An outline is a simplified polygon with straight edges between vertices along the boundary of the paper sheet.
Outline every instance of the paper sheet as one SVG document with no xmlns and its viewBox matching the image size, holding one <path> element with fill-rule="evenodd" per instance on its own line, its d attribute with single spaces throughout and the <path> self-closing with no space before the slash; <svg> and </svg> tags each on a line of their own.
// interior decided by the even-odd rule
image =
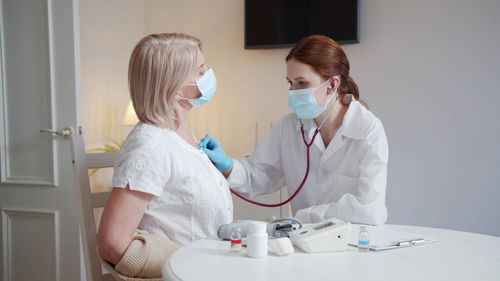
<svg viewBox="0 0 500 281">
<path fill-rule="evenodd" d="M 385 229 L 378 226 L 366 226 L 369 233 L 370 245 L 370 250 L 383 250 L 399 248 L 412 246 L 423 245 L 431 243 L 439 242 L 440 240 L 430 236 L 422 235 L 415 233 L 406 232 L 402 231 Z M 364 225 L 352 224 L 351 227 L 351 232 L 349 244 L 353 246 L 358 246 L 358 239 L 360 226 Z M 394 245 L 398 242 L 405 241 L 412 241 L 417 239 L 424 239 L 425 241 L 413 245 L 411 244 L 399 246 Z"/>
</svg>

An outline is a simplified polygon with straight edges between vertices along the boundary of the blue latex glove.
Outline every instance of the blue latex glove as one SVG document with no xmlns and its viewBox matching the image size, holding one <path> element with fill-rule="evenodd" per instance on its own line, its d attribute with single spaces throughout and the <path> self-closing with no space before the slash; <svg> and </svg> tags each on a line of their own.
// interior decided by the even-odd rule
<svg viewBox="0 0 500 281">
<path fill-rule="evenodd" d="M 220 171 L 224 171 L 229 169 L 233 167 L 233 159 L 227 156 L 223 149 L 221 144 L 219 140 L 209 134 L 208 134 L 199 142 L 198 146 L 203 149 L 203 150 Z"/>
</svg>

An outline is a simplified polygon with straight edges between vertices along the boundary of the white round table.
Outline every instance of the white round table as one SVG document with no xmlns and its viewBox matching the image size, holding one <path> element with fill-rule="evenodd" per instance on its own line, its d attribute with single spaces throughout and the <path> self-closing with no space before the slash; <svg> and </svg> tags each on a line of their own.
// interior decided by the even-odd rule
<svg viewBox="0 0 500 281">
<path fill-rule="evenodd" d="M 309 254 L 297 251 L 291 255 L 282 257 L 271 255 L 259 259 L 249 258 L 244 253 L 237 255 L 229 252 L 229 242 L 215 239 L 207 239 L 195 241 L 177 250 L 165 263 L 163 267 L 164 280 L 230 280 L 235 281 L 254 280 L 337 280 L 360 280 L 365 281 L 386 280 L 454 280 L 500 281 L 500 237 L 442 229 L 399 225 L 384 225 L 383 228 L 416 233 L 441 239 L 441 242 L 413 247 L 382 251 L 359 252 L 357 248 L 351 246 L 344 252 L 322 253 Z"/>
</svg>

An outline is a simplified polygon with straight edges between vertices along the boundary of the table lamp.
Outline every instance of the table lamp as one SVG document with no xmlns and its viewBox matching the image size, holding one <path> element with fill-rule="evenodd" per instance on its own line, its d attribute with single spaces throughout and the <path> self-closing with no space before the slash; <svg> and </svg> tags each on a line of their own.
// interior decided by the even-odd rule
<svg viewBox="0 0 500 281">
<path fill-rule="evenodd" d="M 127 126 L 135 126 L 139 121 L 136 114 L 131 100 L 130 99 L 124 116 L 124 117 L 122 121 L 122 125 Z"/>
</svg>

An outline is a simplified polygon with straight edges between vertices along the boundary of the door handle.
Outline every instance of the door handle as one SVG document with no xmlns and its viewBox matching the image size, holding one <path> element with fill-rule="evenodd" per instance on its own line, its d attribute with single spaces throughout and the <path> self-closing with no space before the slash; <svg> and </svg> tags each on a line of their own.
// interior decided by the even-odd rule
<svg viewBox="0 0 500 281">
<path fill-rule="evenodd" d="M 74 129 L 70 126 L 68 126 L 60 130 L 42 129 L 41 128 L 40 133 L 48 133 L 60 136 L 70 136 L 74 135 Z"/>
</svg>

